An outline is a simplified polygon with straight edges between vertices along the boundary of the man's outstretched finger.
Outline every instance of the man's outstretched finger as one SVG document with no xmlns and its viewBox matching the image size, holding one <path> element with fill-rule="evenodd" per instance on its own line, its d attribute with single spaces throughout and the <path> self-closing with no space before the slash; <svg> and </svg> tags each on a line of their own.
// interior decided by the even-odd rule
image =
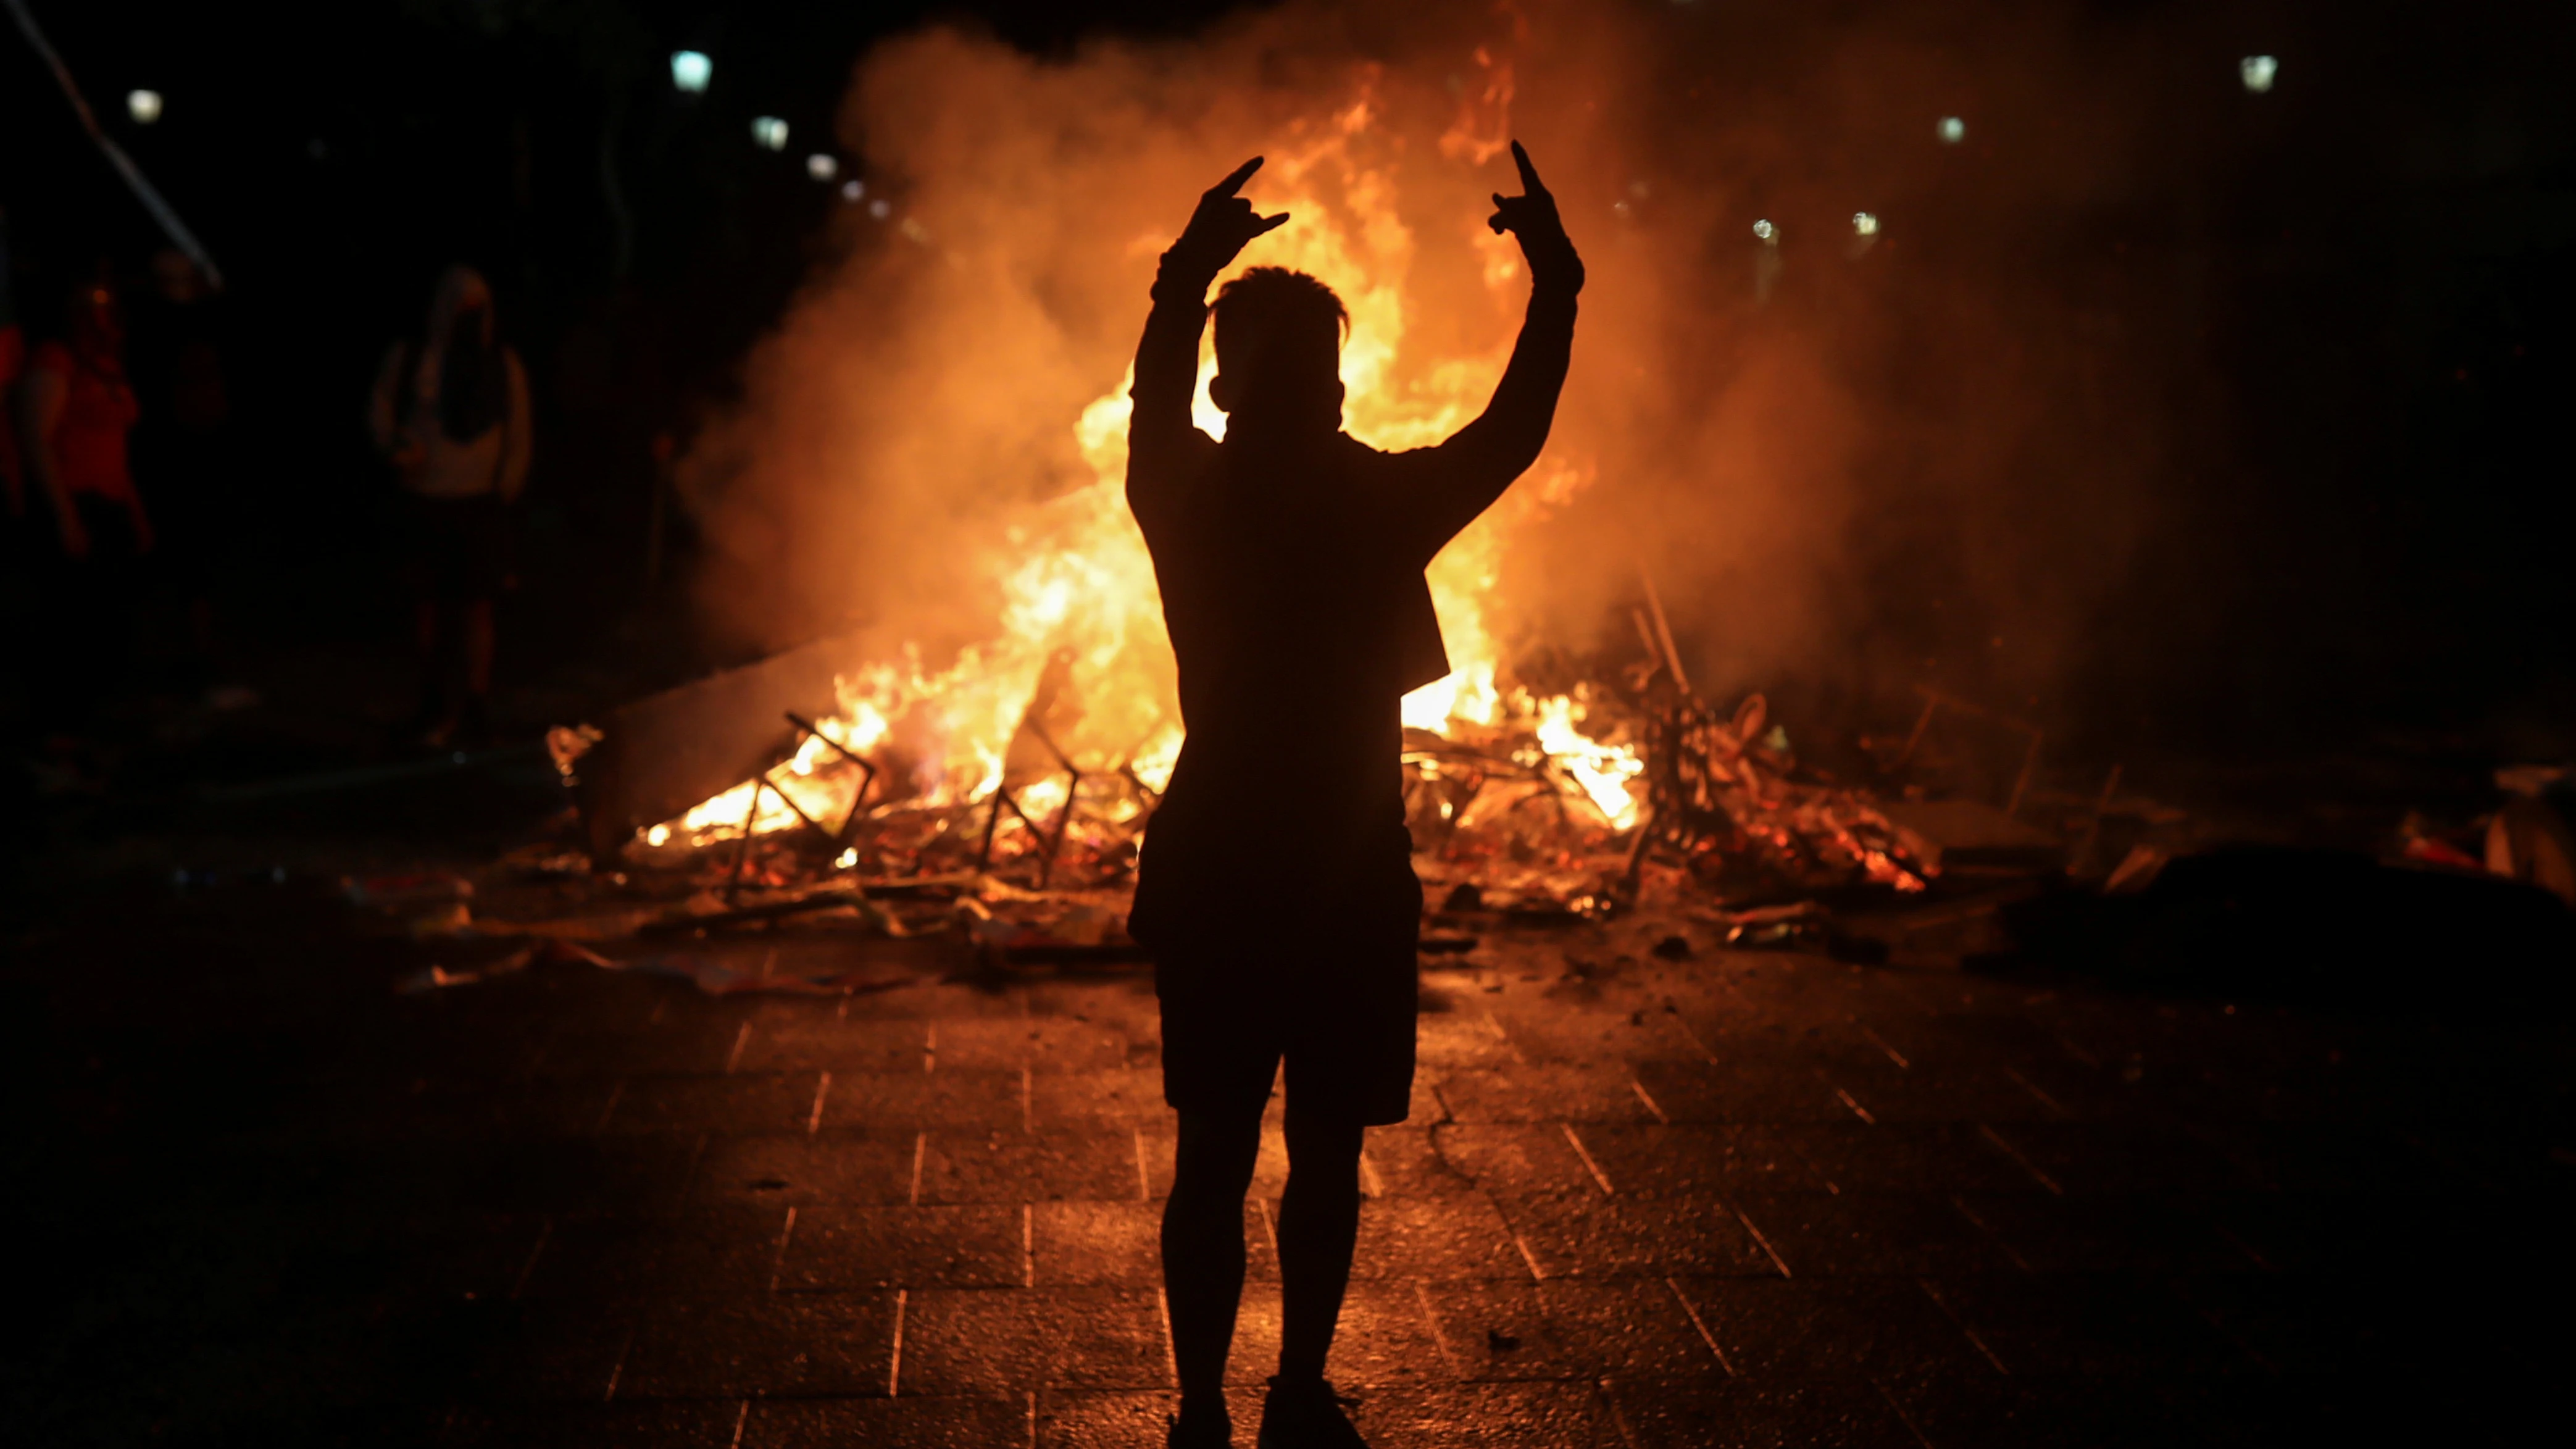
<svg viewBox="0 0 2576 1449">
<path fill-rule="evenodd" d="M 1547 190 L 1521 144 L 1515 140 L 1509 146 L 1526 194 L 1533 195 L 1546 195 Z"/>
<path fill-rule="evenodd" d="M 1257 156 L 1245 162 L 1221 181 L 1206 194 L 1213 196 L 1233 196 L 1255 171 L 1262 167 L 1265 157 Z"/>
<path fill-rule="evenodd" d="M 1257 236 L 1273 230 L 1286 223 L 1290 218 L 1289 213 L 1281 213 L 1274 216 L 1264 218 L 1256 215 L 1254 219 L 1259 223 L 1257 227 L 1251 235 Z"/>
</svg>

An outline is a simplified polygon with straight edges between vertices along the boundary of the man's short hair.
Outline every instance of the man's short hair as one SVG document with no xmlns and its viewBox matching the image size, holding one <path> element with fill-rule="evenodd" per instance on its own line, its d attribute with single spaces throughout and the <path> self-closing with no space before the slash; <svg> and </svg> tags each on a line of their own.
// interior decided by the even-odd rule
<svg viewBox="0 0 2576 1449">
<path fill-rule="evenodd" d="M 1311 275 L 1275 266 L 1258 266 L 1222 286 L 1214 304 L 1215 344 L 1220 370 L 1249 376 L 1263 372 L 1262 359 L 1275 351 L 1306 352 L 1322 344 L 1327 356 L 1336 355 L 1350 323 L 1345 304 L 1327 285 Z"/>
</svg>

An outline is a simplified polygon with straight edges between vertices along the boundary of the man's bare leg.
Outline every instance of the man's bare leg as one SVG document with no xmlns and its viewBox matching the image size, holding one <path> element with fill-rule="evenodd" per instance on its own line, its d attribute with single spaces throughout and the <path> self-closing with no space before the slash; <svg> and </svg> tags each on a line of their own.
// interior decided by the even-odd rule
<svg viewBox="0 0 2576 1449">
<path fill-rule="evenodd" d="M 1172 1442 L 1191 1442 L 1184 1433 L 1208 1432 L 1208 1443 L 1225 1443 L 1224 1371 L 1234 1331 L 1244 1276 L 1243 1205 L 1259 1151 L 1261 1118 L 1258 1110 L 1242 1115 L 1180 1114 L 1174 1183 L 1161 1225 L 1161 1249 L 1176 1368 L 1182 1392 L 1182 1419 Z"/>
<path fill-rule="evenodd" d="M 1277 1232 L 1283 1287 L 1283 1329 L 1279 1371 L 1282 1383 L 1301 1384 L 1322 1379 L 1352 1265 L 1360 1203 L 1358 1167 L 1365 1129 L 1358 1123 L 1300 1115 L 1292 1104 L 1285 1124 L 1291 1171 L 1281 1202 Z"/>
</svg>

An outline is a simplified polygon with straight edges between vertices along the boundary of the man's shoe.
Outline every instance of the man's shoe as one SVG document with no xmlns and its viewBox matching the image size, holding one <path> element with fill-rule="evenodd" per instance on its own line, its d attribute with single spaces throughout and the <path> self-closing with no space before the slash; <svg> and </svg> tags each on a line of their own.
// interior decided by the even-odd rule
<svg viewBox="0 0 2576 1449">
<path fill-rule="evenodd" d="M 1270 1380 L 1258 1440 L 1259 1449 L 1368 1449 L 1365 1442 L 1343 1412 L 1360 1401 L 1338 1395 L 1327 1380 L 1319 1378 L 1292 1384 L 1275 1377 Z"/>
<path fill-rule="evenodd" d="M 1184 1399 L 1181 1409 L 1170 1420 L 1166 1449 L 1232 1449 L 1230 1417 L 1222 1401 L 1204 1410 Z"/>
</svg>

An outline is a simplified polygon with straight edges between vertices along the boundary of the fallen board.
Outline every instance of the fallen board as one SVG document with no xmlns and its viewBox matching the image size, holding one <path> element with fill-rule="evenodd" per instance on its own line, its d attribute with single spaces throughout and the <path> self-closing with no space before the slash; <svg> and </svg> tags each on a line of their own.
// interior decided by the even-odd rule
<svg viewBox="0 0 2576 1449">
<path fill-rule="evenodd" d="M 796 731 L 785 717 L 791 711 L 812 720 L 831 714 L 837 705 L 833 679 L 866 657 L 859 640 L 836 636 L 622 705 L 598 723 L 604 737 L 577 762 L 577 790 L 589 853 L 605 864 L 640 830 L 667 820 L 781 762 L 795 747 Z"/>
</svg>

